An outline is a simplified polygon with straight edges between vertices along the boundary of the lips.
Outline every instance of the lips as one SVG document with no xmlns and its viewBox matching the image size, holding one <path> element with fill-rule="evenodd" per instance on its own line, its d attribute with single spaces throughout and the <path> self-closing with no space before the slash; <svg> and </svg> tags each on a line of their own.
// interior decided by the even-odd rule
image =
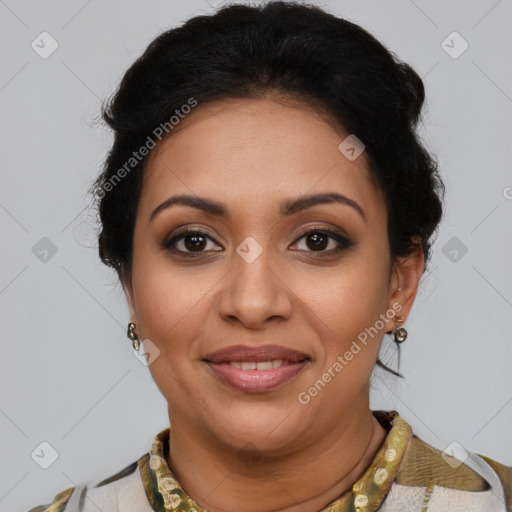
<svg viewBox="0 0 512 512">
<path fill-rule="evenodd" d="M 296 350 L 276 345 L 264 345 L 256 347 L 252 347 L 241 345 L 237 345 L 218 350 L 207 355 L 203 360 L 218 379 L 233 388 L 250 393 L 266 392 L 281 386 L 297 377 L 308 365 L 311 360 L 307 355 Z"/>
<path fill-rule="evenodd" d="M 283 362 L 296 363 L 309 359 L 307 355 L 296 350 L 277 345 L 263 345 L 255 347 L 251 347 L 243 345 L 233 345 L 235 346 L 226 347 L 208 354 L 203 360 L 213 363 L 238 362 L 262 362 L 278 360 L 282 360 Z"/>
</svg>

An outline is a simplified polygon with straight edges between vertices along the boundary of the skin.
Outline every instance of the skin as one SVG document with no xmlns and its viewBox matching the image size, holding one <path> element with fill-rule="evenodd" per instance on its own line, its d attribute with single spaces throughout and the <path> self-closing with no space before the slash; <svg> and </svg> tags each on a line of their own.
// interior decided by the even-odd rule
<svg viewBox="0 0 512 512">
<path fill-rule="evenodd" d="M 351 345 L 358 335 L 398 302 L 402 308 L 399 314 L 405 321 L 412 306 L 425 263 L 421 247 L 391 268 L 384 197 L 370 178 L 365 153 L 352 162 L 337 149 L 347 134 L 312 110 L 269 99 L 227 99 L 198 107 L 148 157 L 135 227 L 131 283 L 123 285 L 139 338 L 151 340 L 161 352 L 148 368 L 167 402 L 171 431 L 167 462 L 182 486 L 201 507 L 211 512 L 318 511 L 351 488 L 371 463 L 387 434 L 369 409 L 369 381 L 384 333 L 396 328 L 396 317 L 387 319 L 381 331 L 306 405 L 296 398 L 318 380 Z M 273 343 L 303 351 L 311 360 L 305 369 L 292 380 L 273 391 L 248 394 L 221 383 L 202 360 L 209 352 L 235 344 L 257 345 Z M 320 192 L 338 192 L 356 201 L 365 212 L 366 220 L 353 208 L 336 203 L 318 205 L 284 218 L 278 210 L 283 200 Z M 160 212 L 151 222 L 150 213 L 170 196 L 188 193 L 224 202 L 231 216 L 223 219 L 189 206 L 176 205 Z M 205 232 L 208 237 L 195 260 L 188 256 L 195 248 L 183 238 L 173 245 L 185 255 L 162 248 L 162 243 L 184 226 Z M 305 232 L 312 228 L 332 229 L 354 243 L 336 254 L 331 252 L 339 243 L 329 237 L 318 251 Z M 250 235 L 262 247 L 262 254 L 249 264 L 235 250 Z"/>
</svg>

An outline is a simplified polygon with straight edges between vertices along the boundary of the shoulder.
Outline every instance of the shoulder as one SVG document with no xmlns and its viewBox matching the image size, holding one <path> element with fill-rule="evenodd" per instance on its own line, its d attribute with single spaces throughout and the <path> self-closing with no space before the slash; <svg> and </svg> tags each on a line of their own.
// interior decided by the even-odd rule
<svg viewBox="0 0 512 512">
<path fill-rule="evenodd" d="M 148 502 L 140 474 L 139 463 L 146 455 L 133 462 L 120 471 L 97 483 L 93 482 L 85 483 L 80 486 L 71 487 L 57 494 L 50 503 L 32 508 L 27 512 L 85 512 L 101 510 L 103 512 L 116 512 L 120 510 L 132 510 L 135 506 L 135 510 L 143 512 L 153 512 Z"/>
<path fill-rule="evenodd" d="M 496 511 L 505 512 L 512 511 L 512 468 L 483 455 L 466 451 L 459 443 L 450 443 L 442 450 L 413 435 L 411 439 L 395 482 L 395 491 L 405 496 L 414 493 L 423 506 L 428 505 L 428 511 L 446 510 L 455 503 L 468 511 Z"/>
<path fill-rule="evenodd" d="M 61 492 L 55 496 L 50 504 L 44 505 L 40 505 L 30 509 L 29 512 L 60 512 L 64 511 L 69 500 L 76 488 L 72 487 Z"/>
<path fill-rule="evenodd" d="M 492 459 L 486 456 L 481 454 L 476 454 L 481 458 L 494 470 L 503 486 L 507 505 L 509 511 L 512 511 L 512 466 L 507 466 Z"/>
</svg>

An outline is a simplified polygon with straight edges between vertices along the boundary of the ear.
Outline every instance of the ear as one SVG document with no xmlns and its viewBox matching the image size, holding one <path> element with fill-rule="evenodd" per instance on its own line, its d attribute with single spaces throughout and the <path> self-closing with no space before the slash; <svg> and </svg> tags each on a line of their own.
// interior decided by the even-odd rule
<svg viewBox="0 0 512 512">
<path fill-rule="evenodd" d="M 394 317 L 390 318 L 386 324 L 386 332 L 390 332 L 397 327 L 397 317 L 402 319 L 401 326 L 405 323 L 412 307 L 418 290 L 419 282 L 424 271 L 425 264 L 423 251 L 420 237 L 415 237 L 414 242 L 416 245 L 412 253 L 406 257 L 400 258 L 393 268 L 390 283 L 390 296 L 388 302 L 388 308 L 396 312 Z"/>
<path fill-rule="evenodd" d="M 127 303 L 129 310 L 130 319 L 129 321 L 136 324 L 137 323 L 137 319 L 135 303 L 133 291 L 131 287 L 132 286 L 126 285 L 128 284 L 123 284 L 122 286 L 124 291 L 127 302 Z"/>
</svg>

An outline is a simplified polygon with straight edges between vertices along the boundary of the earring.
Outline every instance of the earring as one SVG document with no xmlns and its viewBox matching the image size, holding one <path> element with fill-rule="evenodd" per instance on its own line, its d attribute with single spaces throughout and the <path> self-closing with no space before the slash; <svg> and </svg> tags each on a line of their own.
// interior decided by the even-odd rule
<svg viewBox="0 0 512 512">
<path fill-rule="evenodd" d="M 407 339 L 408 334 L 406 329 L 402 327 L 399 327 L 399 324 L 403 322 L 403 318 L 401 317 L 397 317 L 397 325 L 393 331 L 394 337 L 394 341 L 398 344 L 402 343 L 403 342 Z"/>
<path fill-rule="evenodd" d="M 133 348 L 137 351 L 138 351 L 140 346 L 141 340 L 137 335 L 135 332 L 135 324 L 133 323 L 128 323 L 127 337 L 132 340 Z"/>
</svg>

